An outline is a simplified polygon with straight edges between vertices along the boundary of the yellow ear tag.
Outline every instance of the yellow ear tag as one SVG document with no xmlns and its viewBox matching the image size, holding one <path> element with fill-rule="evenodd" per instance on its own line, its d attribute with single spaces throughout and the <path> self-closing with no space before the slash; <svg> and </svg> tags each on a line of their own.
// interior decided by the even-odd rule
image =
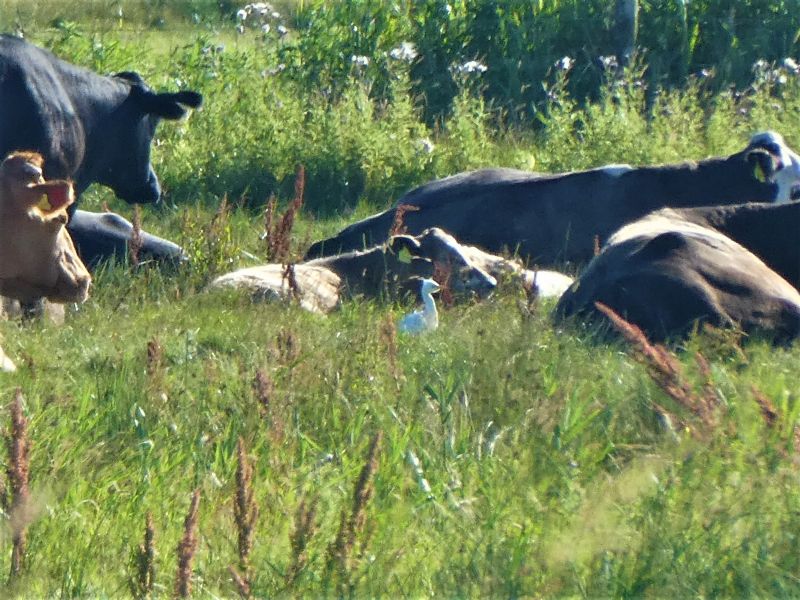
<svg viewBox="0 0 800 600">
<path fill-rule="evenodd" d="M 756 162 L 754 169 L 754 175 L 758 181 L 763 183 L 767 181 L 766 175 L 762 166 L 760 163 Z"/>
<path fill-rule="evenodd" d="M 410 252 L 407 248 L 402 248 L 398 254 L 398 260 L 403 263 L 407 264 L 411 263 L 412 256 Z"/>
<path fill-rule="evenodd" d="M 36 206 L 46 213 L 52 210 L 52 206 L 50 202 L 49 197 L 45 194 L 40 199 Z"/>
</svg>

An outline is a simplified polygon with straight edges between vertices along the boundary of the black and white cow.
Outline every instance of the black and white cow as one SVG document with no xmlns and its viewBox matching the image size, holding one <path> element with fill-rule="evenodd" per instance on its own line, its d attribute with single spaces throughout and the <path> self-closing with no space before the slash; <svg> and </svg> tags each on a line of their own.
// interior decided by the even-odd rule
<svg viewBox="0 0 800 600">
<path fill-rule="evenodd" d="M 792 198 L 800 179 L 800 158 L 776 132 L 765 132 L 753 136 L 745 149 L 730 156 L 668 165 L 636 167 L 615 165 L 584 171 L 546 175 L 508 169 L 485 169 L 456 175 L 429 183 L 410 191 L 398 200 L 395 207 L 351 225 L 333 237 L 313 244 L 307 253 L 306 258 L 330 255 L 371 246 L 385 240 L 394 222 L 397 206 L 409 205 L 411 209 L 404 212 L 402 221 L 411 235 L 433 226 L 447 230 L 462 243 L 477 246 L 491 252 L 511 251 L 541 266 L 550 266 L 565 261 L 586 262 L 592 258 L 596 238 L 601 244 L 621 226 L 661 207 L 687 207 L 758 202 L 785 202 Z"/>
<path fill-rule="evenodd" d="M 0 35 L 0 158 L 15 150 L 32 150 L 41 154 L 45 161 L 45 177 L 49 179 L 72 179 L 78 195 L 94 182 L 107 186 L 128 203 L 152 203 L 160 200 L 161 188 L 150 162 L 150 147 L 157 124 L 162 119 L 180 119 L 190 109 L 201 105 L 202 97 L 198 92 L 154 93 L 137 73 L 120 73 L 115 76 L 104 76 L 61 60 L 48 51 L 13 36 Z M 121 239 L 119 228 L 104 229 L 91 219 L 79 218 L 71 221 L 67 229 L 77 237 L 88 235 L 104 237 L 99 246 L 116 246 L 127 241 Z M 95 263 L 101 256 L 83 255 L 85 263 Z"/>
</svg>

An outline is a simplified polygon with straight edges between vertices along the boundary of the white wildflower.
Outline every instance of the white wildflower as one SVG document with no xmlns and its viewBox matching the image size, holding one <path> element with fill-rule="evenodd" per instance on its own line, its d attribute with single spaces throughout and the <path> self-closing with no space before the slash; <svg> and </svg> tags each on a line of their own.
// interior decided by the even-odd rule
<svg viewBox="0 0 800 600">
<path fill-rule="evenodd" d="M 262 23 L 261 29 L 262 33 L 267 34 L 270 32 L 271 28 L 269 24 L 268 23 L 264 23 L 263 25 Z"/>
<path fill-rule="evenodd" d="M 400 60 L 406 62 L 411 62 L 416 58 L 418 54 L 414 43 L 405 41 L 401 43 L 401 45 L 391 50 L 389 54 L 390 57 L 396 60 Z"/>
<path fill-rule="evenodd" d="M 236 19 L 239 21 L 244 21 L 248 18 L 248 13 L 245 9 L 241 9 L 237 11 L 236 15 Z"/>
<path fill-rule="evenodd" d="M 421 151 L 427 154 L 431 154 L 435 151 L 435 146 L 433 142 L 428 138 L 421 138 L 416 142 Z"/>
<path fill-rule="evenodd" d="M 575 60 L 568 56 L 564 56 L 555 63 L 555 67 L 560 70 L 565 72 L 571 70 L 574 65 Z"/>
<path fill-rule="evenodd" d="M 369 65 L 370 60 L 367 56 L 359 55 L 351 55 L 351 62 L 355 65 L 361 67 L 365 67 Z"/>
<path fill-rule="evenodd" d="M 456 67 L 457 72 L 464 74 L 479 73 L 483 73 L 487 71 L 488 67 L 479 61 L 475 60 L 470 60 Z"/>
<path fill-rule="evenodd" d="M 288 33 L 288 29 L 283 25 L 281 24 L 277 26 L 277 30 L 278 34 L 282 37 L 286 35 Z"/>
</svg>

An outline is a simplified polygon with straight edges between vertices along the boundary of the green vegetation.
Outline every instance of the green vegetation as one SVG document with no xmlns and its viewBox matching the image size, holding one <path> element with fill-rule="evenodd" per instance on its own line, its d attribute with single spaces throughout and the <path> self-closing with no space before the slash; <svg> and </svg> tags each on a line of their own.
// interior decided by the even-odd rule
<svg viewBox="0 0 800 600">
<path fill-rule="evenodd" d="M 410 307 L 353 300 L 328 317 L 203 289 L 213 276 L 266 256 L 261 208 L 273 192 L 281 203 L 291 198 L 296 164 L 306 168 L 306 210 L 294 231 L 293 250 L 395 200 L 407 188 L 435 177 L 487 164 L 553 171 L 617 162 L 663 162 L 737 151 L 754 130 L 774 128 L 799 147 L 800 83 L 790 67 L 761 66 L 737 94 L 695 78 L 658 93 L 642 82 L 642 63 L 604 80 L 589 103 L 570 86 L 575 71 L 552 69 L 527 123 L 482 92 L 496 84 L 494 70 L 455 77 L 443 116 L 431 120 L 421 93 L 453 60 L 487 59 L 489 50 L 453 47 L 461 30 L 442 36 L 442 64 L 421 81 L 418 64 L 384 58 L 361 69 L 349 56 L 389 51 L 407 38 L 410 16 L 423 32 L 436 25 L 433 1 L 418 13 L 375 2 L 282 4 L 287 36 L 253 27 L 237 35 L 234 4 L 216 1 L 11 2 L 0 15 L 0 24 L 99 72 L 138 69 L 154 87 L 199 89 L 207 104 L 184 124 L 161 124 L 153 157 L 165 191 L 164 206 L 142 208 L 143 227 L 183 243 L 193 261 L 177 274 L 113 264 L 97 272 L 92 297 L 59 327 L 43 322 L 2 322 L 3 346 L 20 370 L 0 377 L 0 422 L 10 425 L 15 389 L 21 389 L 29 443 L 29 502 L 15 510 L 20 466 L 6 463 L 3 542 L 0 558 L 4 597 L 117 597 L 135 594 L 173 595 L 180 541 L 189 585 L 196 597 L 234 597 L 247 586 L 253 596 L 788 596 L 800 595 L 800 495 L 797 491 L 798 352 L 752 340 L 740 348 L 736 335 L 705 331 L 677 350 L 686 389 L 716 405 L 699 413 L 662 391 L 663 378 L 624 344 L 594 345 L 589 331 L 553 328 L 547 302 L 528 310 L 520 291 L 508 288 L 485 301 L 442 310 L 439 330 L 420 338 L 396 337 L 391 324 Z M 345 26 L 324 31 L 324 23 L 362 20 L 366 10 L 375 10 L 376 43 L 350 48 Z M 566 22 L 585 23 L 578 10 L 599 11 L 606 3 L 534 2 Z M 772 53 L 742 37 L 743 57 L 781 58 L 780 38 L 766 27 Z M 132 211 L 99 187 L 86 193 L 84 205 Z M 11 579 L 13 537 L 27 524 L 27 543 L 20 573 Z M 467 2 L 453 2 L 450 26 L 482 25 Z M 691 2 L 692 19 L 711 18 L 723 3 Z M 740 2 L 742 14 L 760 18 L 768 3 Z M 418 52 L 437 49 L 435 31 L 416 39 Z M 152 518 L 153 564 L 144 538 L 148 513 Z M 196 518 L 185 522 L 195 490 L 200 490 Z M 498 11 L 509 33 L 524 22 Z M 541 77 L 522 70 L 525 85 L 538 89 Z M 709 36 L 691 54 L 720 42 Z"/>
</svg>

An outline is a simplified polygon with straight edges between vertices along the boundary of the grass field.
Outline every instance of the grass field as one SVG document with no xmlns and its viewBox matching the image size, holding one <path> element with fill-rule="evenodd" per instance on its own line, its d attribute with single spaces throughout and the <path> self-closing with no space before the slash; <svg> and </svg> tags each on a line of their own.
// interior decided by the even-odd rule
<svg viewBox="0 0 800 600">
<path fill-rule="evenodd" d="M 797 81 L 756 83 L 744 98 L 708 94 L 699 83 L 658 95 L 651 110 L 635 77 L 608 85 L 597 102 L 582 106 L 568 96 L 558 73 L 549 83 L 553 103 L 540 110 L 536 127 L 509 127 L 466 81 L 448 118 L 432 126 L 420 118 L 419 99 L 408 95 L 409 73 L 399 66 L 390 100 L 374 100 L 368 83 L 354 71 L 338 98 L 273 74 L 280 40 L 235 34 L 235 22 L 206 7 L 197 19 L 170 2 L 91 2 L 73 10 L 68 24 L 52 22 L 63 3 L 10 2 L 18 18 L 27 19 L 26 36 L 100 72 L 139 69 L 155 87 L 199 89 L 207 103 L 184 124 L 161 124 L 153 156 L 165 190 L 164 206 L 142 208 L 144 228 L 183 243 L 193 260 L 177 274 L 119 264 L 99 269 L 89 302 L 69 309 L 63 327 L 43 321 L 0 323 L 4 348 L 20 369 L 0 378 L 1 417 L 8 439 L 29 440 L 29 499 L 19 507 L 19 463 L 0 451 L 5 470 L 0 577 L 3 597 L 101 597 L 172 596 L 180 586 L 178 547 L 197 549 L 182 565 L 195 597 L 275 596 L 508 597 L 795 597 L 800 595 L 800 503 L 797 437 L 799 352 L 724 332 L 703 332 L 675 349 L 681 373 L 657 374 L 638 351 L 621 343 L 597 344 L 588 330 L 553 327 L 548 301 L 524 310 L 522 292 L 508 286 L 487 300 L 442 310 L 440 329 L 423 337 L 397 337 L 392 323 L 411 306 L 354 300 L 326 318 L 289 306 L 255 303 L 236 294 L 205 291 L 212 276 L 264 257 L 261 207 L 271 192 L 286 201 L 298 162 L 308 173 L 306 209 L 294 233 L 294 252 L 357 217 L 390 204 L 403 190 L 437 176 L 487 164 L 557 171 L 615 162 L 641 163 L 695 158 L 738 150 L 756 129 L 774 128 L 799 147 L 800 91 Z M 663 390 L 670 375 L 713 408 L 695 412 Z M 84 206 L 97 209 L 104 203 L 129 216 L 132 210 L 98 187 L 84 196 Z M 148 514 L 154 531 L 152 571 L 140 570 Z M 11 577 L 14 541 L 24 529 L 28 541 L 20 572 Z M 18 388 L 28 433 L 10 423 Z M 199 501 L 195 518 L 185 522 L 195 490 Z M 223 197 L 232 210 L 214 218 Z M 15 27 L 4 8 L 1 25 Z"/>
</svg>

